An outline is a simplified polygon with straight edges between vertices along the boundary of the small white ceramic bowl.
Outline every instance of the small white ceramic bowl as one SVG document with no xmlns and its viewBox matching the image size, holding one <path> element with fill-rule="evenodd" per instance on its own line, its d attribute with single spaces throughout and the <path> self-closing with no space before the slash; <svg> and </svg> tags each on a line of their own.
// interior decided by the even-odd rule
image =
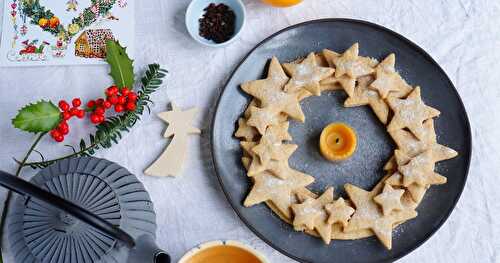
<svg viewBox="0 0 500 263">
<path fill-rule="evenodd" d="M 192 0 L 187 9 L 185 16 L 185 23 L 188 31 L 192 38 L 198 42 L 204 45 L 212 47 L 220 47 L 228 45 L 236 39 L 242 30 L 245 24 L 246 17 L 246 13 L 244 5 L 240 0 Z M 236 17 L 235 24 L 235 32 L 232 37 L 228 41 L 221 43 L 216 43 L 210 40 L 205 39 L 199 35 L 199 20 L 203 15 L 205 13 L 204 9 L 211 3 L 218 4 L 222 3 L 226 5 L 234 12 Z"/>
</svg>

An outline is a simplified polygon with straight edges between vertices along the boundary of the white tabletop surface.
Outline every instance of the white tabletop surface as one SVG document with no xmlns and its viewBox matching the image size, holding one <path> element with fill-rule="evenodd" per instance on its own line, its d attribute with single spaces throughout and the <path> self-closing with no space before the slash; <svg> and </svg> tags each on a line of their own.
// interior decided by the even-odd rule
<svg viewBox="0 0 500 263">
<path fill-rule="evenodd" d="M 469 115 L 473 136 L 473 157 L 467 185 L 457 206 L 448 220 L 437 233 L 418 249 L 403 258 L 400 262 L 500 262 L 500 160 L 500 62 L 500 1 L 496 0 L 409 0 L 405 1 L 385 0 L 372 1 L 360 0 L 307 0 L 301 5 L 286 9 L 269 8 L 256 0 L 245 0 L 248 20 L 239 40 L 225 48 L 215 49 L 200 46 L 188 36 L 184 24 L 184 13 L 189 0 L 147 0 L 136 4 L 136 53 L 135 68 L 140 71 L 146 63 L 159 62 L 171 72 L 166 80 L 167 86 L 152 97 L 155 102 L 154 113 L 164 111 L 168 102 L 173 101 L 181 107 L 198 107 L 202 110 L 195 123 L 205 134 L 192 138 L 183 176 L 175 179 L 145 177 L 142 172 L 166 146 L 167 141 L 160 137 L 166 125 L 154 115 L 146 116 L 120 143 L 109 150 L 100 150 L 97 155 L 124 165 L 139 177 L 152 197 L 157 213 L 159 245 L 164 248 L 177 260 L 189 249 L 202 242 L 218 239 L 232 239 L 244 241 L 261 251 L 272 262 L 293 262 L 260 240 L 243 224 L 230 207 L 223 194 L 212 169 L 208 138 L 209 127 L 208 118 L 222 85 L 236 64 L 253 46 L 272 33 L 293 24 L 313 19 L 339 17 L 362 19 L 380 24 L 398 32 L 415 42 L 429 52 L 445 70 L 458 89 Z M 21 157 L 31 143 L 33 136 L 14 129 L 9 122 L 18 108 L 30 102 L 43 98 L 55 101 L 64 98 L 80 97 L 85 100 L 102 95 L 103 88 L 110 84 L 106 66 L 63 66 L 57 67 L 0 68 L 0 169 L 13 173 L 16 167 L 11 157 Z M 47 139 L 38 148 L 48 156 L 55 156 L 69 151 Z M 66 142 L 76 142 L 77 138 L 86 134 L 87 128 L 73 120 L 73 129 Z M 23 176 L 31 176 L 34 172 L 29 168 L 24 170 Z"/>
</svg>

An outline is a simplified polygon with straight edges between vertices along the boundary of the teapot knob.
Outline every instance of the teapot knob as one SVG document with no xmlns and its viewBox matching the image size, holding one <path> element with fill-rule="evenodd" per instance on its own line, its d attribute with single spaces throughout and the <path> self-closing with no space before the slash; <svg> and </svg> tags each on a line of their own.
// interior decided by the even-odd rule
<svg viewBox="0 0 500 263">
<path fill-rule="evenodd" d="M 170 257 L 166 252 L 162 251 L 161 251 L 157 253 L 154 258 L 154 263 L 169 263 L 171 262 Z"/>
<path fill-rule="evenodd" d="M 130 249 L 129 256 L 127 262 L 130 263 L 144 262 L 145 263 L 170 263 L 171 261 L 170 256 L 164 251 L 157 246 L 154 241 L 152 236 L 148 235 L 142 235 L 135 240 L 135 246 Z"/>
</svg>

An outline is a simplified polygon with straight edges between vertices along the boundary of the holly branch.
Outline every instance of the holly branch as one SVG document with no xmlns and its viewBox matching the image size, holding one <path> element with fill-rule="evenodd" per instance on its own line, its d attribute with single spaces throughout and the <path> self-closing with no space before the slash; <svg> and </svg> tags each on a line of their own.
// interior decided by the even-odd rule
<svg viewBox="0 0 500 263">
<path fill-rule="evenodd" d="M 101 148 L 109 148 L 114 144 L 118 143 L 118 140 L 122 138 L 122 132 L 128 132 L 140 118 L 146 108 L 150 113 L 150 105 L 152 102 L 150 99 L 150 95 L 158 89 L 162 83 L 162 78 L 164 78 L 167 72 L 166 70 L 160 68 L 159 64 L 151 64 L 141 80 L 142 86 L 138 92 L 137 107 L 135 111 L 130 111 L 118 116 L 109 117 L 106 121 L 96 126 L 96 131 L 94 134 L 90 134 L 87 143 L 85 139 L 81 139 L 78 150 L 71 146 L 73 153 L 57 158 L 47 160 L 41 155 L 42 159 L 41 161 L 33 162 L 24 162 L 16 160 L 16 161 L 21 167 L 28 166 L 35 169 L 38 168 L 43 168 L 58 161 L 74 157 L 93 155 L 95 151 Z"/>
</svg>

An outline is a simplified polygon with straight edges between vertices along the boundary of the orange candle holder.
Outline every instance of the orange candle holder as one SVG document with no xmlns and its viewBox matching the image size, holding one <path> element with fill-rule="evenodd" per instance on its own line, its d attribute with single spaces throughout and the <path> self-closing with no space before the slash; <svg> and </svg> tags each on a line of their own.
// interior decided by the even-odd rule
<svg viewBox="0 0 500 263">
<path fill-rule="evenodd" d="M 352 156 L 356 149 L 357 143 L 357 139 L 356 134 L 353 129 L 349 125 L 342 123 L 331 123 L 324 128 L 321 134 L 319 144 L 320 151 L 323 156 L 327 159 L 331 161 L 340 161 L 345 160 Z"/>
</svg>

